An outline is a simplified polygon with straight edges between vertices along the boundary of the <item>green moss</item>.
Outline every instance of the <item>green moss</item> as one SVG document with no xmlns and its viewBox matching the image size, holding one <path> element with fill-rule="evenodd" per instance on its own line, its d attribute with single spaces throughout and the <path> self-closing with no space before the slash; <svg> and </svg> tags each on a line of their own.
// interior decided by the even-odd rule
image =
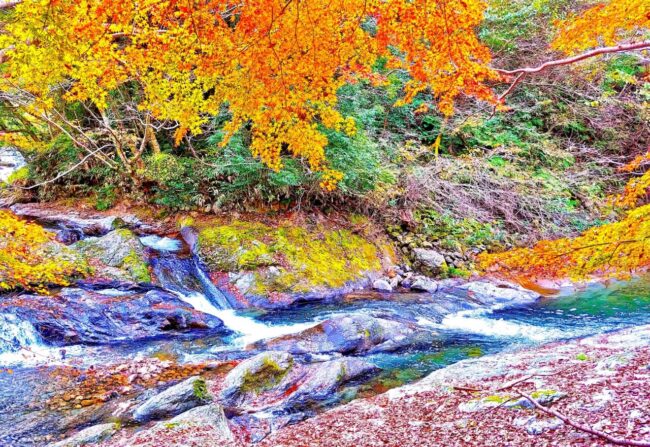
<svg viewBox="0 0 650 447">
<path fill-rule="evenodd" d="M 29 167 L 25 166 L 20 168 L 15 171 L 8 177 L 7 182 L 7 183 L 11 185 L 15 183 L 23 181 L 28 179 L 30 175 L 30 172 Z"/>
<path fill-rule="evenodd" d="M 481 399 L 482 402 L 491 403 L 495 403 L 502 404 L 512 399 L 510 396 L 506 395 L 491 395 Z"/>
<path fill-rule="evenodd" d="M 252 293 L 263 295 L 272 292 L 305 292 L 319 286 L 334 288 L 340 287 L 360 277 L 364 272 L 381 270 L 381 266 L 379 253 L 377 247 L 362 237 L 347 230 L 332 230 L 319 227 L 310 230 L 300 227 L 289 225 L 274 227 L 257 222 L 234 221 L 226 225 L 211 226 L 202 230 L 199 235 L 199 247 L 202 257 L 211 269 L 218 271 L 256 270 L 256 280 Z M 273 265 L 274 269 L 263 269 Z"/>
<path fill-rule="evenodd" d="M 129 254 L 124 260 L 122 265 L 129 273 L 134 281 L 142 283 L 147 283 L 151 282 L 151 276 L 147 265 L 136 252 L 135 250 L 131 250 Z M 116 230 L 119 231 L 125 231 L 123 230 Z"/>
<path fill-rule="evenodd" d="M 248 371 L 244 374 L 241 389 L 245 392 L 253 392 L 258 394 L 271 388 L 279 383 L 285 376 L 291 368 L 292 361 L 287 368 L 283 368 L 276 362 L 269 358 L 265 358 L 261 369 L 256 373 L 252 373 Z"/>
<path fill-rule="evenodd" d="M 529 395 L 534 399 L 539 399 L 545 397 L 554 396 L 559 394 L 559 392 L 555 390 L 537 390 L 533 392 Z"/>
<path fill-rule="evenodd" d="M 193 384 L 193 393 L 195 397 L 201 400 L 206 401 L 211 399 L 205 380 L 201 379 L 197 379 Z"/>
<path fill-rule="evenodd" d="M 589 359 L 589 357 L 584 353 L 578 353 L 580 354 L 576 355 L 576 359 L 580 361 L 588 361 Z"/>
</svg>

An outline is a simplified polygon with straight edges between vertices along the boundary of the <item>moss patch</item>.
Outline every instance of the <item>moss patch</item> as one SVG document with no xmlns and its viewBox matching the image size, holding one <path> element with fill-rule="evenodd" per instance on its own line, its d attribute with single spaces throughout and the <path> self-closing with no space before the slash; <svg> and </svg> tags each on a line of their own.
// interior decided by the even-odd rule
<svg viewBox="0 0 650 447">
<path fill-rule="evenodd" d="M 225 225 L 208 226 L 199 232 L 199 248 L 201 256 L 213 271 L 232 271 L 247 270 L 256 272 L 256 282 L 251 293 L 262 295 L 272 292 L 305 292 L 317 287 L 337 288 L 361 277 L 365 272 L 381 270 L 380 249 L 364 238 L 345 229 L 329 229 L 319 226 L 310 229 L 288 224 L 271 226 L 258 222 L 234 221 Z"/>
<path fill-rule="evenodd" d="M 206 401 L 211 399 L 205 380 L 201 379 L 197 379 L 193 384 L 193 393 L 195 397 L 203 401 Z"/>
<path fill-rule="evenodd" d="M 152 281 L 151 276 L 148 267 L 147 263 L 137 254 L 135 250 L 131 250 L 126 258 L 125 257 L 122 265 L 130 274 L 134 281 L 141 283 L 148 283 Z"/>
<path fill-rule="evenodd" d="M 276 386 L 286 375 L 293 365 L 292 360 L 287 368 L 283 368 L 276 362 L 269 358 L 263 360 L 263 366 L 255 373 L 248 371 L 244 374 L 242 383 L 241 390 L 247 393 L 253 392 L 254 393 L 259 394 Z"/>
</svg>

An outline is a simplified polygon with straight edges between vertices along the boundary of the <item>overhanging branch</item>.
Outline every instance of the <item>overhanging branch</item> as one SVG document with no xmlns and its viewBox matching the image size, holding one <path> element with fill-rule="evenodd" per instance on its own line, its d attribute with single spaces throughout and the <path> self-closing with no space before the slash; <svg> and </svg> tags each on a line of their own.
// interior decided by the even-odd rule
<svg viewBox="0 0 650 447">
<path fill-rule="evenodd" d="M 517 76 L 505 92 L 499 96 L 499 101 L 501 101 L 512 92 L 517 85 L 521 82 L 526 75 L 539 73 L 548 69 L 555 67 L 568 65 L 579 62 L 583 60 L 607 54 L 635 51 L 650 50 L 650 41 L 639 42 L 599 48 L 582 53 L 571 57 L 549 61 L 535 67 L 526 67 L 510 70 L 496 69 L 495 71 L 504 76 Z"/>
</svg>

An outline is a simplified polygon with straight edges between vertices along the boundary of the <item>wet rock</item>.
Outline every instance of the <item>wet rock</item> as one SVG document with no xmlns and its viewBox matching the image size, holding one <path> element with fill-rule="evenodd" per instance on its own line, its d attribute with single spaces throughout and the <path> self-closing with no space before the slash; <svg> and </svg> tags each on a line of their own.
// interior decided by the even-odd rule
<svg viewBox="0 0 650 447">
<path fill-rule="evenodd" d="M 56 240 L 61 243 L 65 245 L 71 245 L 77 242 L 83 238 L 83 234 L 81 230 L 73 229 L 64 229 L 57 232 L 56 236 Z"/>
<path fill-rule="evenodd" d="M 192 377 L 180 383 L 171 387 L 147 400 L 141 405 L 137 407 L 133 414 L 133 419 L 141 423 L 153 420 L 158 420 L 178 415 L 194 408 L 204 404 L 212 398 L 208 393 L 204 380 L 199 377 Z"/>
<path fill-rule="evenodd" d="M 391 352 L 402 348 L 429 345 L 435 341 L 437 333 L 419 326 L 413 322 L 405 320 L 392 320 L 357 314 L 332 318 L 302 332 L 256 343 L 251 348 L 289 352 L 293 354 L 322 354 L 331 353 L 352 354 L 386 352 Z"/>
<path fill-rule="evenodd" d="M 263 412 L 277 416 L 313 411 L 315 406 L 333 403 L 340 399 L 339 391 L 341 387 L 357 379 L 367 377 L 377 372 L 379 368 L 358 358 L 340 358 L 319 363 L 303 364 L 296 361 L 290 354 L 283 352 L 265 352 L 243 362 L 230 372 L 224 381 L 224 387 L 219 398 L 224 406 L 231 414 L 256 413 Z"/>
<path fill-rule="evenodd" d="M 410 285 L 411 290 L 420 291 L 434 293 L 438 290 L 438 283 L 431 279 L 424 276 L 417 276 L 411 281 L 413 281 Z"/>
<path fill-rule="evenodd" d="M 106 440 L 115 434 L 117 430 L 116 424 L 108 423 L 107 424 L 95 425 L 82 430 L 71 437 L 51 445 L 51 447 L 77 447 L 97 443 Z"/>
<path fill-rule="evenodd" d="M 482 306 L 490 306 L 506 304 L 511 305 L 522 305 L 531 304 L 542 296 L 537 293 L 523 288 L 517 285 L 509 283 L 496 283 L 485 281 L 473 281 L 463 284 L 457 285 L 453 285 L 445 290 L 447 292 L 474 302 Z"/>
<path fill-rule="evenodd" d="M 5 298 L 0 305 L 0 312 L 15 315 L 22 321 L 29 322 L 46 342 L 60 346 L 74 344 L 96 344 L 143 339 L 196 330 L 222 332 L 226 333 L 222 321 L 215 317 L 196 311 L 190 306 L 171 293 L 156 289 L 136 293 L 110 290 L 101 293 L 79 289 L 67 288 L 52 296 L 25 295 Z"/>
<path fill-rule="evenodd" d="M 376 279 L 373 283 L 373 289 L 384 292 L 392 292 L 393 288 L 393 287 L 388 279 L 384 278 Z"/>
</svg>

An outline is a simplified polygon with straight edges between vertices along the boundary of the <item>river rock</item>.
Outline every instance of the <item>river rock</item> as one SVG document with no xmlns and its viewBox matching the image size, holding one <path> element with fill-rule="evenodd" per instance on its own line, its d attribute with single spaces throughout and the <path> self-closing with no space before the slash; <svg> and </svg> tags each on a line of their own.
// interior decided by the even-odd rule
<svg viewBox="0 0 650 447">
<path fill-rule="evenodd" d="M 538 293 L 524 288 L 515 284 L 502 282 L 496 283 L 485 281 L 474 281 L 463 284 L 448 287 L 445 291 L 480 305 L 489 307 L 497 305 L 507 305 L 511 306 L 531 304 L 541 297 Z"/>
<path fill-rule="evenodd" d="M 6 297 L 0 302 L 0 312 L 17 316 L 22 321 L 29 322 L 46 342 L 60 346 L 75 344 L 93 344 L 142 339 L 197 330 L 220 331 L 226 333 L 222 321 L 213 316 L 198 312 L 173 294 L 157 289 L 137 293 L 109 290 L 103 293 L 73 288 L 64 288 L 58 294 L 51 296 L 25 295 Z"/>
<path fill-rule="evenodd" d="M 422 248 L 415 248 L 413 251 L 413 255 L 416 263 L 420 268 L 420 269 L 426 273 L 437 274 L 446 264 L 444 256 L 435 250 Z"/>
<path fill-rule="evenodd" d="M 236 408 L 242 406 L 247 399 L 249 394 L 256 391 L 271 387 L 275 384 L 279 383 L 293 365 L 294 361 L 293 356 L 286 352 L 263 352 L 237 365 L 225 378 L 220 396 L 220 401 L 228 408 Z"/>
<path fill-rule="evenodd" d="M 288 352 L 292 354 L 325 354 L 330 353 L 353 354 L 387 352 L 395 351 L 402 348 L 429 345 L 435 341 L 437 334 L 429 329 L 420 327 L 416 323 L 405 320 L 392 320 L 359 314 L 336 317 L 327 320 L 313 327 L 296 334 L 291 334 L 256 343 L 250 348 Z"/>
<path fill-rule="evenodd" d="M 51 445 L 51 447 L 78 447 L 86 445 L 93 444 L 106 440 L 115 434 L 117 430 L 116 424 L 111 423 L 92 426 L 84 429 L 72 436 L 66 439 Z"/>
<path fill-rule="evenodd" d="M 95 260 L 101 264 L 98 275 L 121 280 L 130 280 L 138 282 L 151 282 L 151 278 L 145 258 L 145 247 L 134 233 L 126 229 L 120 229 L 111 232 L 102 237 L 94 239 L 88 239 L 78 242 L 74 247 L 87 257 Z"/>
<path fill-rule="evenodd" d="M 14 204 L 11 209 L 15 214 L 36 221 L 45 226 L 61 229 L 79 230 L 86 236 L 104 236 L 114 229 L 124 227 L 140 233 L 153 232 L 154 228 L 144 223 L 134 216 L 129 214 L 119 215 L 108 215 L 92 211 L 74 210 L 66 208 L 61 208 L 51 204 L 41 203 Z"/>
<path fill-rule="evenodd" d="M 384 278 L 379 278 L 373 282 L 373 289 L 383 292 L 392 292 L 393 288 L 393 287 L 388 279 Z"/>
<path fill-rule="evenodd" d="M 233 436 L 231 432 L 222 406 L 216 403 L 211 403 L 213 404 L 198 406 L 182 413 L 168 421 L 167 424 L 187 426 L 197 425 L 204 426 L 208 426 L 217 431 L 223 436 L 220 437 L 232 441 Z"/>
<path fill-rule="evenodd" d="M 340 358 L 319 363 L 301 364 L 286 352 L 265 352 L 243 362 L 230 372 L 224 381 L 224 387 L 219 398 L 224 406 L 231 414 L 254 413 L 263 412 L 280 416 L 294 413 L 298 411 L 312 411 L 316 405 L 337 401 L 340 397 L 338 391 L 344 385 L 377 372 L 379 368 L 360 359 L 352 358 Z"/>
<path fill-rule="evenodd" d="M 424 276 L 418 275 L 413 279 L 411 285 L 410 283 L 410 288 L 415 291 L 421 291 L 425 292 L 434 293 L 438 290 L 438 283 L 430 278 Z"/>
<path fill-rule="evenodd" d="M 192 377 L 180 383 L 171 387 L 147 400 L 137 408 L 133 414 L 133 419 L 141 423 L 152 420 L 158 420 L 177 415 L 204 404 L 211 399 L 204 380 L 199 377 Z M 208 413 L 203 413 L 206 418 Z"/>
</svg>

